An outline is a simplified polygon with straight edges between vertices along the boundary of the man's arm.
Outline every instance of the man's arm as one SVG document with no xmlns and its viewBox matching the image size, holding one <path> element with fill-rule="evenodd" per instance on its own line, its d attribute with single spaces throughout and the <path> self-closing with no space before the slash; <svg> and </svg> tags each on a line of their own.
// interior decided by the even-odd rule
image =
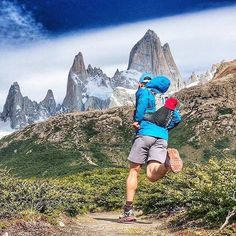
<svg viewBox="0 0 236 236">
<path fill-rule="evenodd" d="M 145 89 L 141 89 L 136 95 L 136 110 L 134 116 L 134 122 L 136 122 L 140 123 L 144 118 L 145 112 L 147 108 L 148 104 L 148 91 Z"/>
</svg>

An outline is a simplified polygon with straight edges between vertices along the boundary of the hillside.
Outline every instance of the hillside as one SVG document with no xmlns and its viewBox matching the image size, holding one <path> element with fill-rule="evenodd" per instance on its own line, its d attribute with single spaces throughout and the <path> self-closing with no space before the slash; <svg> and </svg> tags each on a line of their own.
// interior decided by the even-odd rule
<svg viewBox="0 0 236 236">
<path fill-rule="evenodd" d="M 219 67 L 213 79 L 209 82 L 205 84 L 184 89 L 174 95 L 182 102 L 183 106 L 182 114 L 184 117 L 184 123 L 175 130 L 177 136 L 174 135 L 172 140 L 175 144 L 175 138 L 179 139 L 177 143 L 183 138 L 183 140 L 179 146 L 184 152 L 185 150 L 186 144 L 202 151 L 194 154 L 205 156 L 206 159 L 212 156 L 222 157 L 225 153 L 235 155 L 236 145 L 236 140 L 234 139 L 236 132 L 236 90 L 235 86 L 236 80 L 236 60 L 230 62 L 224 63 Z"/>
<path fill-rule="evenodd" d="M 0 164 L 11 169 L 11 173 L 0 168 L 1 185 L 0 187 L 2 206 L 0 213 L 0 232 L 22 232 L 38 230 L 43 233 L 75 230 L 82 234 L 84 227 L 89 227 L 88 222 L 80 222 L 80 216 L 68 222 L 61 213 L 74 216 L 89 212 L 109 211 L 121 209 L 123 205 L 125 190 L 124 185 L 127 174 L 127 169 L 122 167 L 127 166 L 127 157 L 131 144 L 133 132 L 130 126 L 132 121 L 133 107 L 120 107 L 107 110 L 70 113 L 52 117 L 46 121 L 31 125 L 0 140 Z M 186 105 L 182 108 L 183 122 L 170 133 L 170 146 L 178 148 L 185 163 L 184 171 L 177 175 L 169 174 L 158 183 L 151 184 L 147 181 L 144 171 L 140 175 L 139 189 L 135 203 L 136 210 L 141 210 L 144 215 L 151 215 L 164 221 L 160 225 L 161 232 L 167 232 L 174 235 L 235 235 L 235 213 L 230 219 L 228 226 L 221 232 L 217 230 L 225 221 L 227 214 L 235 212 L 235 202 L 234 197 L 236 184 L 235 171 L 235 140 L 235 89 L 232 85 L 236 82 L 235 71 L 228 68 L 235 65 L 233 61 L 221 67 L 212 81 L 205 85 L 193 87 L 181 91 L 175 95 Z M 67 225 L 63 228 L 51 226 L 48 222 Z M 137 233 L 145 227 L 138 222 Z M 112 216 L 111 221 L 116 222 L 118 214 Z M 73 222 L 78 225 L 83 228 L 74 228 Z M 222 70 L 228 71 L 220 77 Z M 19 178 L 11 175 L 16 174 Z M 106 227 L 105 232 L 110 229 Z M 99 222 L 98 227 L 103 223 Z"/>
<path fill-rule="evenodd" d="M 130 126 L 132 118 L 132 108 L 128 107 L 121 107 L 107 110 L 86 112 L 82 113 L 78 112 L 60 115 L 49 119 L 43 122 L 33 124 L 4 138 L 0 142 L 0 163 L 13 169 L 13 171 L 25 177 L 36 176 L 55 176 L 72 174 L 82 170 L 90 169 L 96 167 L 117 166 L 125 164 L 130 145 L 131 145 L 132 130 Z"/>
<path fill-rule="evenodd" d="M 133 107 L 120 107 L 107 110 L 102 110 L 64 114 L 58 116 L 52 117 L 46 121 L 31 125 L 4 138 L 0 142 L 0 163 L 4 166 L 10 167 L 17 174 L 24 177 L 37 176 L 60 176 L 67 175 L 99 167 L 118 166 L 127 166 L 126 160 L 128 155 L 134 133 L 131 127 L 133 110 Z M 236 90 L 234 86 L 236 82 L 235 61 L 222 65 L 218 70 L 213 80 L 204 85 L 187 88 L 180 91 L 176 95 L 185 106 L 182 110 L 183 120 L 182 124 L 171 132 L 169 146 L 178 148 L 184 160 L 206 161 L 213 156 L 220 158 L 227 156 L 235 157 L 236 151 L 236 141 L 234 138 L 236 131 L 235 112 L 236 114 Z"/>
</svg>

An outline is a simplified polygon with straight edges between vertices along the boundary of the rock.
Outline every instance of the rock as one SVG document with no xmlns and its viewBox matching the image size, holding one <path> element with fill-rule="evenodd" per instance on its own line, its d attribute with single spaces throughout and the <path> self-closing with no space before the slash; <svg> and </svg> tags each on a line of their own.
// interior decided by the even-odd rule
<svg viewBox="0 0 236 236">
<path fill-rule="evenodd" d="M 86 71 L 84 63 L 83 56 L 81 52 L 79 52 L 79 54 L 75 56 L 73 64 L 71 68 L 68 76 L 67 89 L 66 96 L 63 102 L 62 106 L 63 112 L 65 112 L 80 111 L 84 109 L 82 100 L 83 98 L 83 94 L 85 91 L 85 83 L 88 77 L 87 71 Z"/>
<path fill-rule="evenodd" d="M 47 92 L 46 96 L 39 104 L 40 108 L 39 108 L 41 111 L 41 116 L 47 118 L 51 116 L 53 116 L 55 115 L 57 111 L 57 107 L 55 99 L 53 93 L 51 89 L 50 88 Z"/>
<path fill-rule="evenodd" d="M 156 76 L 159 75 L 163 75 L 167 76 L 171 79 L 172 83 L 171 84 L 171 88 L 174 92 L 178 91 L 181 87 L 183 83 L 182 84 L 182 79 L 178 69 L 174 61 L 168 44 L 165 44 L 162 48 L 161 42 L 159 38 L 154 31 L 148 30 L 142 39 L 135 44 L 130 53 L 128 69 L 129 70 L 131 69 L 136 70 L 142 73 L 147 72 L 151 73 Z"/>
<path fill-rule="evenodd" d="M 218 67 L 215 77 L 211 80 L 204 84 L 186 88 L 174 94 L 184 105 L 183 110 L 183 114 L 191 115 L 191 119 L 199 120 L 196 129 L 198 129 L 198 135 L 203 139 L 209 135 L 210 132 L 214 137 L 213 133 L 218 136 L 221 137 L 225 135 L 232 135 L 232 133 L 235 133 L 236 125 L 233 112 L 236 110 L 236 86 L 235 88 L 236 80 L 236 60 L 230 62 L 224 63 Z"/>
<path fill-rule="evenodd" d="M 111 79 L 99 68 L 93 67 L 89 64 L 86 70 L 82 53 L 80 52 L 75 57 L 69 72 L 68 77 L 66 95 L 63 101 L 62 105 L 56 103 L 52 90 L 48 90 L 46 97 L 39 103 L 32 101 L 27 97 L 23 97 L 18 84 L 14 83 L 10 89 L 3 112 L 0 115 L 1 119 L 5 121 L 10 120 L 12 128 L 21 128 L 36 121 L 40 121 L 57 114 L 98 109 L 105 109 L 109 107 L 128 105 L 134 105 L 134 94 L 137 89 L 140 76 L 144 72 L 150 72 L 156 75 L 165 74 L 172 80 L 170 92 L 176 91 L 180 89 L 182 82 L 180 74 L 173 58 L 168 44 L 162 46 L 160 40 L 153 31 L 148 30 L 144 36 L 133 48 L 130 53 L 128 70 L 122 71 L 117 70 Z"/>
<path fill-rule="evenodd" d="M 100 110 L 108 108 L 109 104 L 109 99 L 107 99 L 103 100 L 97 97 L 91 96 L 90 95 L 84 105 L 84 108 L 86 111 L 89 110 L 99 109 Z"/>
<path fill-rule="evenodd" d="M 126 105 L 135 106 L 135 96 L 136 90 L 126 89 L 122 87 L 119 87 L 115 88 L 113 93 L 110 99 L 109 107 L 113 107 Z"/>
</svg>

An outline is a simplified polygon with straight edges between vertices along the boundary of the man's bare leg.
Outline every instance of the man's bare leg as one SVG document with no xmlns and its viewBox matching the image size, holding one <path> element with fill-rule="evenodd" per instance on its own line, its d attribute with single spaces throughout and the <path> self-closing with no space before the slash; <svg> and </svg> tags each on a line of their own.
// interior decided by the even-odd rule
<svg viewBox="0 0 236 236">
<path fill-rule="evenodd" d="M 166 164 L 162 164 L 156 161 L 149 161 L 147 167 L 147 178 L 152 182 L 154 182 L 164 177 L 165 175 L 168 171 L 168 170 L 165 165 Z"/>
<path fill-rule="evenodd" d="M 127 195 L 126 200 L 128 202 L 133 202 L 134 198 L 138 185 L 138 176 L 142 165 L 130 162 L 129 165 L 129 174 L 126 183 L 126 191 Z"/>
<path fill-rule="evenodd" d="M 142 166 L 143 165 L 130 162 L 129 165 L 129 174 L 127 178 L 126 185 L 126 203 L 125 203 L 123 216 L 121 216 L 118 220 L 119 223 L 127 223 L 136 221 L 136 219 L 133 212 L 133 206 L 132 206 L 134 198 L 138 185 L 138 176 Z"/>
</svg>

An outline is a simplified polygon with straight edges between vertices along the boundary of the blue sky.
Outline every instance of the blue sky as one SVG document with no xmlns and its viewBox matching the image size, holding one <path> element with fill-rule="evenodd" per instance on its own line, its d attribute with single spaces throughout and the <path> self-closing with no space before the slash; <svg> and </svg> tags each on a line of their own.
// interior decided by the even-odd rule
<svg viewBox="0 0 236 236">
<path fill-rule="evenodd" d="M 66 89 L 67 76 L 74 57 L 81 50 L 83 54 L 86 66 L 90 63 L 94 66 L 101 67 L 108 75 L 112 76 L 117 68 L 124 71 L 127 67 L 129 52 L 134 45 L 145 33 L 149 29 L 154 30 L 161 39 L 162 44 L 169 42 L 175 61 L 185 79 L 194 71 L 198 73 L 206 71 L 213 64 L 225 60 L 235 59 L 236 43 L 236 33 L 234 29 L 236 20 L 236 1 L 213 1 L 191 0 L 187 1 L 179 0 L 174 1 L 140 0 L 133 1 L 95 0 L 17 0 L 13 1 L 7 0 L 0 0 L 0 111 L 1 111 L 10 86 L 14 81 L 18 81 L 21 87 L 22 93 L 37 101 L 42 100 L 50 87 L 54 92 L 57 102 L 61 102 L 65 95 Z"/>
<path fill-rule="evenodd" d="M 25 7 L 28 11 L 32 12 L 34 18 L 39 22 L 51 33 L 58 33 L 67 32 L 73 30 L 91 29 L 92 28 L 110 26 L 127 23 L 146 20 L 192 12 L 196 12 L 209 9 L 217 8 L 234 4 L 236 0 L 164 0 L 166 1 L 160 0 L 40 0 L 18 0 L 18 3 Z"/>
</svg>

